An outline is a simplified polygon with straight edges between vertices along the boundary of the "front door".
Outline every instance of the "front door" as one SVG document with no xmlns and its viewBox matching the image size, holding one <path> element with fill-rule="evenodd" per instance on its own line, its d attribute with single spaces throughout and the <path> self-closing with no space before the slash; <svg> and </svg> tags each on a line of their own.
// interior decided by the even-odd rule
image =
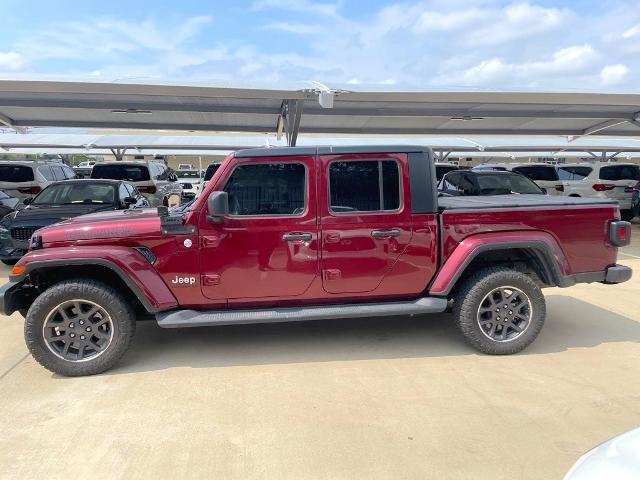
<svg viewBox="0 0 640 480">
<path fill-rule="evenodd" d="M 211 224 L 206 219 L 206 211 L 200 217 L 200 236 L 201 282 L 203 295 L 211 299 L 248 300 L 295 297 L 301 295 L 307 290 L 318 273 L 318 248 L 316 206 L 315 165 L 313 156 L 286 156 L 268 160 L 240 158 L 232 160 L 223 175 L 218 178 L 215 190 L 225 190 L 229 196 L 229 215 L 219 224 Z"/>
<path fill-rule="evenodd" d="M 412 222 L 408 199 L 404 203 L 405 192 L 410 192 L 406 155 L 372 154 L 354 156 L 344 155 L 321 156 L 321 193 L 319 197 L 319 210 L 321 217 L 322 247 L 321 262 L 323 289 L 330 293 L 354 293 L 373 292 L 387 294 L 379 286 L 410 242 L 412 235 Z"/>
</svg>

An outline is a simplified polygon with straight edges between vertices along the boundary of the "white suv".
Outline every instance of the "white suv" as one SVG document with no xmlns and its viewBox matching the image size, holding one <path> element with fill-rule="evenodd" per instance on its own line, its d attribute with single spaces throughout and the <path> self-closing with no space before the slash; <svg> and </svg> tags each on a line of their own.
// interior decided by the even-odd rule
<svg viewBox="0 0 640 480">
<path fill-rule="evenodd" d="M 182 186 L 182 193 L 183 197 L 191 199 L 194 198 L 198 194 L 200 185 L 202 180 L 202 176 L 200 171 L 195 169 L 188 169 L 184 170 L 177 170 L 175 173 L 178 179 L 178 181 Z"/>
<path fill-rule="evenodd" d="M 573 197 L 585 197 L 608 198 L 617 200 L 620 207 L 622 220 L 631 220 L 634 215 L 632 209 L 632 201 L 633 187 L 640 179 L 640 168 L 637 164 L 617 163 L 606 163 L 598 162 L 596 163 L 564 164 L 558 166 L 558 174 L 564 186 L 565 195 Z"/>
<path fill-rule="evenodd" d="M 36 195 L 52 182 L 76 178 L 73 169 L 62 163 L 58 162 L 33 160 L 33 161 L 26 160 L 24 161 L 4 161 L 0 162 L 0 189 L 12 197 L 22 199 L 32 197 Z"/>
<path fill-rule="evenodd" d="M 151 207 L 164 206 L 173 207 L 181 205 L 182 187 L 174 173 L 161 161 L 151 161 L 115 161 L 98 163 L 92 168 L 91 178 L 98 179 L 104 179 L 125 180 L 134 185 L 142 195 L 146 197 Z"/>
<path fill-rule="evenodd" d="M 494 163 L 492 164 L 484 164 L 474 167 L 473 170 L 493 170 L 512 171 L 526 176 L 532 180 L 549 195 L 563 195 L 564 187 L 560 180 L 555 167 L 545 163 Z"/>
</svg>

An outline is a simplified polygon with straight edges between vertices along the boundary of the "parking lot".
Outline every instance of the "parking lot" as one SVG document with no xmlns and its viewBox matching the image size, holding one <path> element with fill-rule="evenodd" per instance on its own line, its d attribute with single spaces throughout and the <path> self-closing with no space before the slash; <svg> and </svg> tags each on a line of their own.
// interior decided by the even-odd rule
<svg viewBox="0 0 640 480">
<path fill-rule="evenodd" d="M 505 358 L 480 355 L 464 344 L 447 315 L 225 327 L 207 329 L 161 330 L 152 322 L 140 322 L 133 346 L 119 366 L 106 374 L 83 378 L 65 378 L 47 372 L 29 356 L 23 341 L 21 316 L 0 317 L 0 478 L 67 478 L 72 471 L 76 478 L 421 478 L 561 478 L 582 453 L 605 440 L 640 425 L 640 280 L 638 276 L 616 287 L 597 284 L 545 291 L 548 304 L 547 324 L 537 341 L 523 353 Z M 619 262 L 640 270 L 640 230 L 635 224 L 633 244 L 621 251 Z M 3 266 L 2 275 L 5 282 L 9 268 Z"/>
</svg>

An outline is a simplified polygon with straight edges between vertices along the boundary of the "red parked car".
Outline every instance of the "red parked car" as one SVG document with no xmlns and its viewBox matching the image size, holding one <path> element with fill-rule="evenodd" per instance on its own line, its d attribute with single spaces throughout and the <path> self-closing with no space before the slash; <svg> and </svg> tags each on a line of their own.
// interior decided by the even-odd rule
<svg viewBox="0 0 640 480">
<path fill-rule="evenodd" d="M 192 205 L 170 214 L 166 208 L 91 214 L 38 230 L 31 239 L 31 250 L 14 267 L 10 283 L 0 289 L 0 307 L 7 315 L 17 310 L 26 316 L 25 339 L 34 358 L 49 370 L 65 375 L 93 375 L 114 366 L 130 345 L 139 314 L 153 314 L 160 326 L 169 328 L 263 322 L 274 322 L 443 312 L 452 304 L 453 318 L 465 339 L 478 350 L 491 354 L 510 354 L 522 350 L 536 338 L 545 321 L 545 301 L 540 286 L 568 287 L 581 282 L 619 283 L 630 279 L 631 269 L 616 264 L 617 248 L 629 242 L 630 223 L 620 221 L 620 210 L 614 200 L 518 195 L 438 198 L 431 151 L 422 147 L 366 147 L 248 149 L 230 154 Z"/>
</svg>

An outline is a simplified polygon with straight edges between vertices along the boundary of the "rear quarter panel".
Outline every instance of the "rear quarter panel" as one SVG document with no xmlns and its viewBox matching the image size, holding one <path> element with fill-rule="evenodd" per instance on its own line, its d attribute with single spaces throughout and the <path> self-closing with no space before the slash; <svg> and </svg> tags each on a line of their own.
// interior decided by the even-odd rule
<svg viewBox="0 0 640 480">
<path fill-rule="evenodd" d="M 611 205 L 601 206 L 564 206 L 556 208 L 541 207 L 481 210 L 475 209 L 445 211 L 442 215 L 442 262 L 446 261 L 458 245 L 466 238 L 474 235 L 491 232 L 519 232 L 523 240 L 527 239 L 528 232 L 536 231 L 545 232 L 555 239 L 567 262 L 568 274 L 584 272 L 599 271 L 616 262 L 617 250 L 608 240 L 608 226 L 611 220 L 619 219 L 618 207 Z"/>
</svg>

